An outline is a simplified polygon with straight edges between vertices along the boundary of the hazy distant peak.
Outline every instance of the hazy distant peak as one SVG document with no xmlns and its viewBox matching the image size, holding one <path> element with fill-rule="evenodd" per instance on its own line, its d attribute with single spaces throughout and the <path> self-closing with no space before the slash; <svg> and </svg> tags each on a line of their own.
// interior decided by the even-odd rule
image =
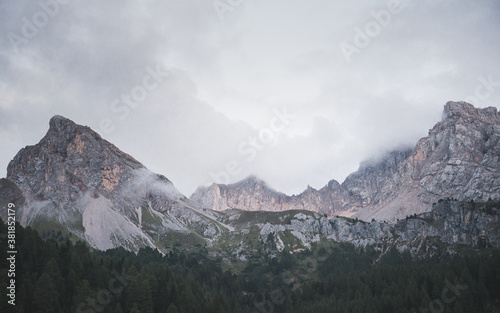
<svg viewBox="0 0 500 313">
<path fill-rule="evenodd" d="M 430 210 L 433 203 L 443 198 L 456 198 L 460 200 L 481 200 L 500 198 L 498 152 L 500 148 L 500 116 L 496 108 L 476 108 L 467 102 L 448 102 L 444 107 L 442 120 L 431 129 L 428 136 L 420 139 L 413 148 L 401 148 L 362 162 L 358 170 L 348 176 L 341 185 L 333 179 L 323 188 L 316 190 L 310 186 L 299 195 L 290 197 L 264 187 L 264 183 L 252 176 L 232 185 L 216 187 L 221 192 L 196 192 L 191 198 L 204 207 L 220 210 L 235 208 L 246 210 L 261 210 L 278 211 L 298 209 L 304 209 L 326 214 L 331 216 L 336 215 L 356 216 L 366 220 L 374 218 L 390 220 Z"/>
<path fill-rule="evenodd" d="M 402 161 L 411 155 L 413 151 L 413 147 L 407 147 L 389 151 L 377 157 L 374 157 L 361 162 L 358 171 L 369 167 L 374 167 L 379 166 L 386 163 L 398 163 Z"/>
<path fill-rule="evenodd" d="M 237 184 L 244 184 L 267 186 L 267 185 L 264 181 L 260 179 L 256 176 L 255 175 L 251 175 L 247 177 L 236 183 Z"/>
</svg>

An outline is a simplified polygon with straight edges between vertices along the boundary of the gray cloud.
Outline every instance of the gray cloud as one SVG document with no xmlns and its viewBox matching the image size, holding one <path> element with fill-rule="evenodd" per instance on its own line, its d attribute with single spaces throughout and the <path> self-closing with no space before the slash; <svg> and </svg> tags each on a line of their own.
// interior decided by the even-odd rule
<svg viewBox="0 0 500 313">
<path fill-rule="evenodd" d="M 187 196 L 199 185 L 213 182 L 215 173 L 223 172 L 236 163 L 238 172 L 229 179 L 235 181 L 251 174 L 260 176 L 276 189 L 289 193 L 298 193 L 308 185 L 319 188 L 332 179 L 342 180 L 363 160 L 397 147 L 415 144 L 440 118 L 443 105 L 449 100 L 477 99 L 477 107 L 500 106 L 500 33 L 500 6 L 497 1 L 412 1 L 398 14 L 392 14 L 389 22 L 348 63 L 340 48 L 343 42 L 353 45 L 357 27 L 364 31 L 382 10 L 388 10 L 389 1 L 373 0 L 360 3 L 334 3 L 330 1 L 243 1 L 219 17 L 211 1 L 73 1 L 59 5 L 43 26 L 35 28 L 36 35 L 22 40 L 16 52 L 12 44 L 13 33 L 23 38 L 22 30 L 26 22 L 41 17 L 42 8 L 37 1 L 0 2 L 0 140 L 2 147 L 0 158 L 0 176 L 5 176 L 6 166 L 20 148 L 36 142 L 45 134 L 51 115 L 61 114 L 101 132 L 104 137 L 134 156 L 152 170 L 168 177 Z M 237 151 L 270 125 L 276 111 L 285 108 L 296 117 L 268 143 L 249 161 L 249 155 Z M 122 102 L 112 107 L 113 101 L 133 93 L 134 88 L 143 86 L 145 77 L 158 67 L 168 74 L 132 108 Z M 486 80 L 494 81 L 487 96 L 476 97 L 476 89 Z M 109 119 L 114 127 L 113 132 L 104 132 L 100 124 L 103 119 Z M 40 3 L 56 3 L 49 0 Z"/>
</svg>

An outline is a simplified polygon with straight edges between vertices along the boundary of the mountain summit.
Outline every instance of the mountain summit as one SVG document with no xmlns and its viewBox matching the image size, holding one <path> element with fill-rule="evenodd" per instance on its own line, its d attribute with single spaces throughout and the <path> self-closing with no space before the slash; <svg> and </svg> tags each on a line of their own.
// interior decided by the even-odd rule
<svg viewBox="0 0 500 313">
<path fill-rule="evenodd" d="M 448 102 L 444 108 L 442 120 L 431 129 L 427 137 L 420 139 L 409 156 L 401 162 L 398 168 L 385 184 L 374 193 L 361 198 L 372 202 L 354 214 L 361 218 L 381 218 L 400 217 L 430 210 L 432 203 L 444 198 L 455 198 L 461 200 L 474 200 L 485 201 L 489 198 L 500 199 L 500 116 L 495 108 L 478 109 L 465 102 Z"/>
<path fill-rule="evenodd" d="M 88 127 L 79 125 L 68 119 L 61 116 L 54 116 L 50 121 L 50 127 L 47 133 L 38 144 L 23 148 L 8 165 L 7 178 L 2 184 L 5 193 L 15 195 L 22 189 L 23 204 L 17 211 L 17 219 L 23 225 L 30 225 L 42 231 L 60 230 L 71 233 L 88 242 L 94 247 L 103 250 L 119 246 L 134 250 L 144 246 L 156 247 L 156 240 L 170 230 L 190 231 L 186 226 L 170 215 L 187 215 L 194 214 L 182 202 L 185 198 L 166 177 L 151 172 L 139 162 L 110 143 Z"/>
<path fill-rule="evenodd" d="M 229 185 L 213 185 L 208 188 L 200 188 L 190 197 L 193 201 L 206 208 L 217 210 L 232 208 L 251 210 L 271 210 L 278 211 L 294 209 L 304 209 L 326 214 L 330 216 L 339 215 L 358 217 L 365 220 L 377 219 L 386 220 L 393 220 L 417 213 L 430 211 L 433 203 L 444 198 L 455 198 L 461 200 L 475 200 L 500 199 L 500 116 L 496 108 L 479 109 L 465 102 L 448 102 L 444 107 L 442 120 L 431 129 L 428 136 L 420 139 L 414 148 L 391 152 L 379 160 L 365 162 L 341 184 L 333 180 L 319 190 L 310 188 L 296 196 L 289 196 L 276 192 L 269 188 L 262 188 L 263 192 L 257 193 L 251 188 L 243 188 L 241 183 Z"/>
<path fill-rule="evenodd" d="M 52 200 L 56 199 L 62 202 L 73 201 L 86 193 L 91 193 L 95 198 L 100 194 L 109 196 L 120 191 L 121 182 L 127 182 L 134 174 L 135 170 L 144 169 L 144 166 L 132 157 L 124 153 L 110 143 L 103 139 L 95 132 L 87 127 L 81 126 L 68 119 L 61 116 L 54 116 L 50 121 L 50 127 L 47 133 L 38 144 L 22 149 L 9 164 L 7 170 L 7 177 L 32 195 L 34 200 Z"/>
</svg>

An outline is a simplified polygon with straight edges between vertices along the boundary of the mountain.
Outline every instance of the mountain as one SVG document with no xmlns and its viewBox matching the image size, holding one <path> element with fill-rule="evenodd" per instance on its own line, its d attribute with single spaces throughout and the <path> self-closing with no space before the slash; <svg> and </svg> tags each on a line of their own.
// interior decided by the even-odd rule
<svg viewBox="0 0 500 313">
<path fill-rule="evenodd" d="M 433 203 L 445 198 L 455 198 L 461 200 L 470 200 L 485 201 L 490 198 L 495 199 L 500 199 L 500 116 L 495 108 L 477 109 L 468 103 L 460 102 L 450 102 L 445 105 L 442 120 L 431 129 L 428 136 L 420 139 L 410 155 L 399 165 L 398 169 L 382 187 L 372 194 L 371 203 L 355 214 L 363 219 L 370 218 L 386 219 L 395 216 L 400 218 L 413 213 L 428 211 Z"/>
<path fill-rule="evenodd" d="M 500 115 L 494 107 L 479 109 L 465 102 L 448 102 L 444 108 L 442 120 L 430 130 L 428 136 L 420 139 L 414 148 L 390 152 L 380 159 L 363 162 L 358 170 L 347 177 L 342 184 L 333 180 L 319 190 L 309 188 L 299 195 L 290 196 L 274 191 L 263 182 L 253 177 L 231 185 L 221 185 L 215 184 L 197 189 L 190 199 L 201 207 L 219 211 L 230 209 L 279 211 L 301 209 L 317 212 L 331 217 L 338 215 L 357 217 L 368 221 L 372 219 L 394 221 L 412 214 L 430 211 L 433 203 L 445 198 L 485 201 L 489 199 L 500 199 Z"/>
<path fill-rule="evenodd" d="M 327 239 L 339 242 L 346 242 L 363 247 L 371 244 L 385 250 L 395 246 L 402 251 L 408 250 L 414 255 L 430 255 L 427 250 L 441 248 L 452 251 L 461 245 L 475 248 L 500 247 L 500 203 L 491 201 L 483 203 L 463 202 L 452 200 L 443 200 L 434 205 L 431 211 L 403 219 L 393 223 L 373 221 L 369 223 L 356 219 L 337 217 L 330 219 L 313 212 L 301 211 L 287 211 L 287 215 L 280 212 L 268 212 L 266 219 L 258 220 L 262 217 L 254 217 L 253 226 L 247 223 L 246 227 L 251 229 L 256 225 L 263 224 L 257 228 L 260 238 L 265 242 L 272 238 L 276 249 L 281 251 L 286 246 L 289 250 L 309 248 L 312 243 Z M 249 220 L 243 217 L 247 214 L 240 210 L 227 212 L 230 216 L 235 215 L 234 220 Z"/>
<path fill-rule="evenodd" d="M 254 176 L 251 176 L 237 183 L 229 185 L 225 185 L 213 184 L 208 187 L 200 187 L 191 195 L 190 199 L 196 204 L 201 207 L 217 211 L 224 211 L 230 209 L 236 209 L 254 211 L 271 211 L 304 210 L 313 211 L 321 213 L 326 213 L 330 211 L 334 211 L 342 208 L 342 199 L 348 195 L 341 193 L 342 191 L 339 184 L 333 181 L 325 187 L 318 191 L 310 187 L 300 195 L 289 196 L 283 193 L 278 192 L 270 187 L 263 181 Z M 322 208 L 323 203 L 328 203 L 332 206 L 327 208 Z"/>
<path fill-rule="evenodd" d="M 110 143 L 88 127 L 78 125 L 66 118 L 55 115 L 50 121 L 50 127 L 47 133 L 38 144 L 23 148 L 8 165 L 7 178 L 1 181 L 2 192 L 7 198 L 22 197 L 22 202 L 17 211 L 17 220 L 24 226 L 31 226 L 41 231 L 59 231 L 72 234 L 86 241 L 95 248 L 103 250 L 119 246 L 123 246 L 133 251 L 145 246 L 158 247 L 162 237 L 172 231 L 190 234 L 193 227 L 210 225 L 214 230 L 219 227 L 184 203 L 185 198 L 166 177 L 152 173 L 139 162 Z M 2 212 L 2 218 L 6 221 L 6 212 Z"/>
<path fill-rule="evenodd" d="M 362 163 L 359 170 L 352 174 L 341 184 L 333 180 L 319 190 L 310 187 L 299 195 L 289 196 L 273 189 L 254 175 L 236 184 L 200 187 L 189 199 L 182 195 L 166 177 L 150 171 L 139 162 L 104 139 L 88 127 L 79 125 L 64 117 L 54 116 L 49 123 L 49 130 L 38 144 L 21 149 L 9 164 L 6 178 L 0 180 L 0 217 L 7 222 L 7 203 L 15 203 L 17 221 L 38 230 L 45 238 L 84 240 L 93 248 L 103 250 L 118 247 L 137 252 L 141 247 L 151 247 L 165 253 L 181 246 L 185 250 L 207 247 L 210 255 L 229 263 L 248 260 L 263 250 L 271 256 L 282 250 L 297 251 L 308 249 L 316 242 L 331 241 L 347 242 L 359 246 L 374 245 L 382 253 L 391 247 L 410 251 L 413 255 L 432 254 L 438 249 L 447 253 L 455 251 L 463 245 L 473 248 L 500 247 L 500 203 L 486 199 L 499 199 L 499 116 L 495 108 L 477 109 L 465 103 L 447 103 L 442 120 L 413 149 L 391 152 L 383 158 Z M 362 220 L 337 215 L 363 216 Z M 381 217 L 379 221 L 365 222 L 373 217 Z M 443 197 L 459 199 L 442 201 Z M 470 199 L 482 202 L 465 202 Z"/>
</svg>

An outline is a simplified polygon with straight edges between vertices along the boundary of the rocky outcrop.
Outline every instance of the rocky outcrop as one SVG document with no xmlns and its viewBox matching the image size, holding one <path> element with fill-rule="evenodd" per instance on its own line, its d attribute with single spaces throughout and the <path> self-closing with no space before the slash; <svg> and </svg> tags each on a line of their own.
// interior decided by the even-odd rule
<svg viewBox="0 0 500 313">
<path fill-rule="evenodd" d="M 421 241 L 427 238 L 438 237 L 443 243 L 456 245 L 457 244 L 469 246 L 476 248 L 495 247 L 500 247 L 500 209 L 499 202 L 485 202 L 481 203 L 469 202 L 463 202 L 452 200 L 446 200 L 434 205 L 432 211 L 420 214 L 397 222 L 394 226 L 398 241 L 402 243 L 414 242 L 417 239 Z"/>
<path fill-rule="evenodd" d="M 14 205 L 14 212 L 18 208 L 24 206 L 25 200 L 22 190 L 14 183 L 8 179 L 2 178 L 0 181 L 0 208 L 2 208 L 0 211 L 0 218 L 5 221 L 9 220 L 8 219 L 8 211 L 4 208 L 8 208 L 9 204 Z"/>
<path fill-rule="evenodd" d="M 433 247 L 437 242 L 446 246 L 442 252 L 453 253 L 462 245 L 477 249 L 492 247 L 500 247 L 500 202 L 488 202 L 484 203 L 464 202 L 453 200 L 446 200 L 434 205 L 432 211 L 416 215 L 392 223 L 373 221 L 369 223 L 357 220 L 340 217 L 336 217 L 330 220 L 316 214 L 295 213 L 292 219 L 284 223 L 266 223 L 261 226 L 259 236 L 265 242 L 270 238 L 269 234 L 273 234 L 273 238 L 281 238 L 276 248 L 280 250 L 286 245 L 285 232 L 288 231 L 300 240 L 303 246 L 309 248 L 311 243 L 326 239 L 334 240 L 338 242 L 345 242 L 364 247 L 371 245 L 385 249 L 395 247 L 402 251 L 407 250 L 414 255 L 431 255 Z"/>
<path fill-rule="evenodd" d="M 216 210 L 224 210 L 232 208 L 247 210 L 261 210 L 278 211 L 300 209 L 326 214 L 330 217 L 337 215 L 356 217 L 369 221 L 373 218 L 380 220 L 393 220 L 417 213 L 430 211 L 433 204 L 440 199 L 451 198 L 484 201 L 490 198 L 500 200 L 500 115 L 495 108 L 478 109 L 465 102 L 448 102 L 444 108 L 442 120 L 431 129 L 428 136 L 419 140 L 414 148 L 391 152 L 379 159 L 362 163 L 357 171 L 348 176 L 342 185 L 333 180 L 319 190 L 311 188 L 296 196 L 288 196 L 277 192 L 267 187 L 256 178 L 258 190 L 246 180 L 232 185 L 213 185 L 207 188 L 199 188 L 190 198 L 200 206 Z"/>
<path fill-rule="evenodd" d="M 500 199 L 500 165 L 499 161 L 500 153 L 500 116 L 496 108 L 477 109 L 468 103 L 460 102 L 450 102 L 445 105 L 442 120 L 431 129 L 427 137 L 420 139 L 410 156 L 402 162 L 397 171 L 390 181 L 383 186 L 377 201 L 352 214 L 364 219 L 387 219 L 402 218 L 407 215 L 429 211 L 432 205 L 440 199 L 451 198 L 466 200 L 486 201 L 490 198 L 495 199 Z"/>
<path fill-rule="evenodd" d="M 16 155 L 7 168 L 7 178 L 11 180 L 35 200 L 41 201 L 48 200 L 54 200 L 60 202 L 73 202 L 85 193 L 90 193 L 95 197 L 102 195 L 108 198 L 112 197 L 120 192 L 120 187 L 133 178 L 135 169 L 144 169 L 143 165 L 130 156 L 122 152 L 110 143 L 104 140 L 96 133 L 89 128 L 77 125 L 68 119 L 60 116 L 55 116 L 50 121 L 50 127 L 46 135 L 38 144 L 24 148 Z"/>
<path fill-rule="evenodd" d="M 375 203 L 379 203 L 384 200 L 387 192 L 395 188 L 398 182 L 396 178 L 401 166 L 413 152 L 412 149 L 402 149 L 404 150 L 390 152 L 378 160 L 374 159 L 362 163 L 357 171 L 348 176 L 341 187 L 349 191 L 350 201 L 349 206 L 353 208 L 362 208 Z"/>
<path fill-rule="evenodd" d="M 320 190 L 309 187 L 299 195 L 288 196 L 271 188 L 263 181 L 253 176 L 251 176 L 237 183 L 228 185 L 218 184 L 213 184 L 208 187 L 200 187 L 194 192 L 190 198 L 191 201 L 202 208 L 218 211 L 223 211 L 231 209 L 236 209 L 254 211 L 262 210 L 267 211 L 306 210 L 312 211 L 327 215 L 341 209 L 348 197 L 348 193 L 342 188 L 338 182 L 332 181 L 326 186 Z"/>
<path fill-rule="evenodd" d="M 129 250 L 136 250 L 143 246 L 158 247 L 157 240 L 170 231 L 190 233 L 192 224 L 202 224 L 207 227 L 211 222 L 209 218 L 199 220 L 199 214 L 192 211 L 184 201 L 185 197 L 177 191 L 173 185 L 166 177 L 152 173 L 136 160 L 99 136 L 96 132 L 87 127 L 79 125 L 68 119 L 60 116 L 55 116 L 51 119 L 48 132 L 38 144 L 22 149 L 9 164 L 7 171 L 7 179 L 1 181 L 0 192 L 9 195 L 9 199 L 20 194 L 23 200 L 16 213 L 17 220 L 24 226 L 32 226 L 38 229 L 54 228 L 75 234 L 95 248 L 103 250 L 124 245 Z M 180 220 L 178 216 L 191 217 L 190 221 Z"/>
<path fill-rule="evenodd" d="M 199 187 L 190 199 L 195 203 L 204 208 L 208 208 L 217 211 L 224 211 L 230 209 L 264 210 L 273 208 L 276 211 L 280 211 L 292 206 L 289 197 L 270 188 L 261 180 L 254 176 L 250 176 L 236 184 L 230 185 L 223 185 L 213 184 L 208 187 Z"/>
</svg>

